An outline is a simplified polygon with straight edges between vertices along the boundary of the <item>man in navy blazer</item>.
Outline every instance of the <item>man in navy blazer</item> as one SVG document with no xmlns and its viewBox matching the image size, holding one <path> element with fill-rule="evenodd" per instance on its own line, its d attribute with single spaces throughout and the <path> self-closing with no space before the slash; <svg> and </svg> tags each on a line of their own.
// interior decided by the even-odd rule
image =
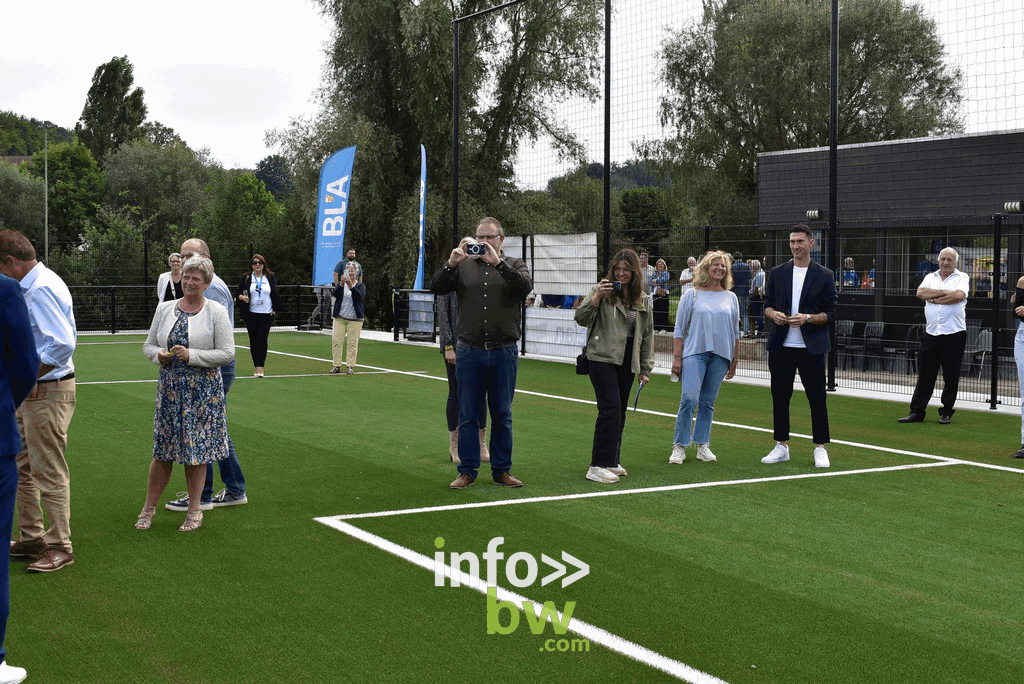
<svg viewBox="0 0 1024 684">
<path fill-rule="evenodd" d="M 9 540 L 12 534 L 13 514 L 18 478 L 16 458 L 22 447 L 16 416 L 16 409 L 27 397 L 35 384 L 40 361 L 36 350 L 27 308 L 19 282 L 0 274 L 0 333 L 2 337 L 3 353 L 0 357 L 0 534 L 4 540 Z M 1 547 L 6 552 L 0 567 L 0 682 L 20 682 L 26 677 L 26 670 L 5 664 L 6 654 L 3 645 L 9 613 L 9 579 L 10 567 L 9 544 L 5 541 Z"/>
<path fill-rule="evenodd" d="M 833 272 L 810 259 L 810 254 L 815 242 L 809 228 L 804 225 L 795 225 L 790 234 L 790 248 L 794 259 L 771 270 L 766 285 L 764 318 L 773 323 L 767 339 L 773 408 L 774 437 L 778 444 L 761 462 L 771 464 L 789 460 L 790 417 L 789 412 L 796 372 L 800 375 L 810 407 L 815 466 L 826 467 L 830 465 L 825 445 L 830 442 L 826 397 L 825 376 L 827 355 L 830 349 L 829 325 L 834 321 L 837 296 Z"/>
</svg>

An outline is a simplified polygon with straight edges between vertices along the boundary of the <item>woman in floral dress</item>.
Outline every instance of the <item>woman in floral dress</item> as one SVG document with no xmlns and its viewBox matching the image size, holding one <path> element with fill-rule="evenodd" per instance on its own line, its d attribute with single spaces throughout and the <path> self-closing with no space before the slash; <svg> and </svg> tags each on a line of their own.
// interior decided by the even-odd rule
<svg viewBox="0 0 1024 684">
<path fill-rule="evenodd" d="M 227 428 L 224 391 L 219 368 L 234 358 L 234 333 L 227 309 L 203 296 L 213 277 L 212 261 L 201 257 L 192 257 L 183 264 L 182 284 L 184 294 L 181 299 L 162 303 L 157 308 L 144 348 L 147 358 L 161 366 L 160 370 L 155 413 L 153 459 L 150 465 L 145 505 L 136 523 L 136 529 L 149 529 L 160 497 L 167 485 L 175 462 L 184 465 L 190 506 L 180 531 L 193 531 L 202 525 L 201 496 L 207 465 L 227 457 Z"/>
</svg>

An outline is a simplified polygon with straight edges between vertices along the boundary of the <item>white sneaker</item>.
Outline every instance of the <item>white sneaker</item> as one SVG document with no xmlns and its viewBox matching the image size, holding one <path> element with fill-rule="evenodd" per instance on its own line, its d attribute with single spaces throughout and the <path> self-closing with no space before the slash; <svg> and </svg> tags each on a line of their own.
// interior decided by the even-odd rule
<svg viewBox="0 0 1024 684">
<path fill-rule="evenodd" d="M 628 475 L 627 470 L 622 467 L 620 462 L 620 465 L 613 467 L 605 469 L 619 477 Z"/>
<path fill-rule="evenodd" d="M 686 455 L 684 446 L 679 444 L 674 444 L 672 452 L 669 461 L 670 464 L 681 464 L 685 461 Z"/>
<path fill-rule="evenodd" d="M 608 469 L 599 467 L 591 466 L 586 475 L 586 479 L 592 481 L 602 483 L 614 483 L 619 481 L 619 477 Z"/>
<path fill-rule="evenodd" d="M 777 444 L 768 455 L 761 459 L 761 462 L 765 464 L 771 464 L 788 461 L 790 458 L 788 445 Z"/>
<path fill-rule="evenodd" d="M 714 462 L 717 460 L 715 455 L 711 451 L 708 444 L 698 444 L 698 447 L 696 456 L 699 460 L 707 462 Z"/>
<path fill-rule="evenodd" d="M 0 665 L 0 684 L 17 684 L 25 680 L 27 673 L 26 669 L 7 665 L 5 660 Z"/>
<path fill-rule="evenodd" d="M 822 446 L 816 446 L 813 452 L 815 467 L 824 468 L 830 467 L 830 463 L 826 449 Z"/>
</svg>

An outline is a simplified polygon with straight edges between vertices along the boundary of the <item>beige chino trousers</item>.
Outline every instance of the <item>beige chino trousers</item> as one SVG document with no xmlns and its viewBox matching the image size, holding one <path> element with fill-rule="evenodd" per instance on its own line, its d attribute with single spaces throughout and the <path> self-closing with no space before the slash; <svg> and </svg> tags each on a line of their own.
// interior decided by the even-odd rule
<svg viewBox="0 0 1024 684">
<path fill-rule="evenodd" d="M 68 428 L 75 410 L 76 398 L 75 378 L 55 382 L 37 383 L 25 401 L 17 410 L 16 415 L 23 447 L 16 458 L 19 478 L 17 490 L 18 524 L 22 540 L 30 541 L 41 539 L 50 547 L 71 553 L 70 526 L 70 474 L 65 456 Z M 51 526 L 44 528 L 44 510 Z"/>
</svg>

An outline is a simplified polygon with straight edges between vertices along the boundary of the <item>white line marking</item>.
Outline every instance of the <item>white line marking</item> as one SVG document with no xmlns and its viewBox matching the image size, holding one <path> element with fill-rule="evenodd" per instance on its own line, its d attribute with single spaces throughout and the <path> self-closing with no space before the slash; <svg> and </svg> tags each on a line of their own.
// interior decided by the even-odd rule
<svg viewBox="0 0 1024 684">
<path fill-rule="evenodd" d="M 830 440 L 835 444 L 938 461 L 944 463 L 954 463 L 1007 472 L 1024 473 L 1020 468 L 945 457 L 920 452 L 874 445 L 844 440 Z M 447 382 L 447 378 L 428 374 L 426 371 L 402 371 L 380 367 L 357 364 L 358 368 L 366 368 L 381 374 L 396 374 Z M 518 389 L 514 391 L 519 394 L 583 404 L 595 405 L 597 401 Z M 711 424 L 726 427 L 771 434 L 773 430 L 769 428 L 720 421 L 715 421 Z M 333 364 L 333 360 L 311 356 L 268 350 L 272 354 Z M 78 382 L 79 385 L 124 384 L 143 382 L 157 382 L 152 380 Z M 659 417 L 676 418 L 676 414 L 639 408 L 637 412 Z M 267 376 L 268 377 L 317 377 L 331 374 L 299 374 Z M 791 432 L 791 438 L 813 440 L 811 435 Z M 248 377 L 236 375 L 236 380 Z M 241 345 L 235 345 L 244 349 Z"/>
<path fill-rule="evenodd" d="M 793 475 L 681 484 L 634 489 L 610 490 L 572 494 L 460 504 L 455 504 L 407 509 L 338 515 L 322 518 L 326 519 L 346 520 L 414 514 L 522 504 L 637 494 L 674 491 L 732 485 L 756 484 L 770 482 L 864 474 L 946 466 L 961 463 L 953 459 L 947 462 L 931 463 L 920 463 L 865 469 L 805 473 Z"/>
<path fill-rule="evenodd" d="M 727 684 L 724 680 L 662 655 L 638 644 L 629 641 L 598 627 L 573 618 L 568 625 L 568 631 L 575 633 L 590 641 L 691 684 Z M 334 518 L 316 518 L 315 520 L 434 573 L 434 559 Z M 523 601 L 533 601 L 535 615 L 539 618 L 543 607 L 542 602 L 535 601 L 498 586 L 496 590 L 498 600 L 509 601 L 521 608 Z M 461 584 L 486 595 L 487 586 L 467 573 L 459 571 L 458 575 Z M 444 576 L 451 578 L 453 570 L 449 565 L 444 565 Z M 562 615 L 559 611 L 557 618 L 561 621 Z"/>
</svg>

